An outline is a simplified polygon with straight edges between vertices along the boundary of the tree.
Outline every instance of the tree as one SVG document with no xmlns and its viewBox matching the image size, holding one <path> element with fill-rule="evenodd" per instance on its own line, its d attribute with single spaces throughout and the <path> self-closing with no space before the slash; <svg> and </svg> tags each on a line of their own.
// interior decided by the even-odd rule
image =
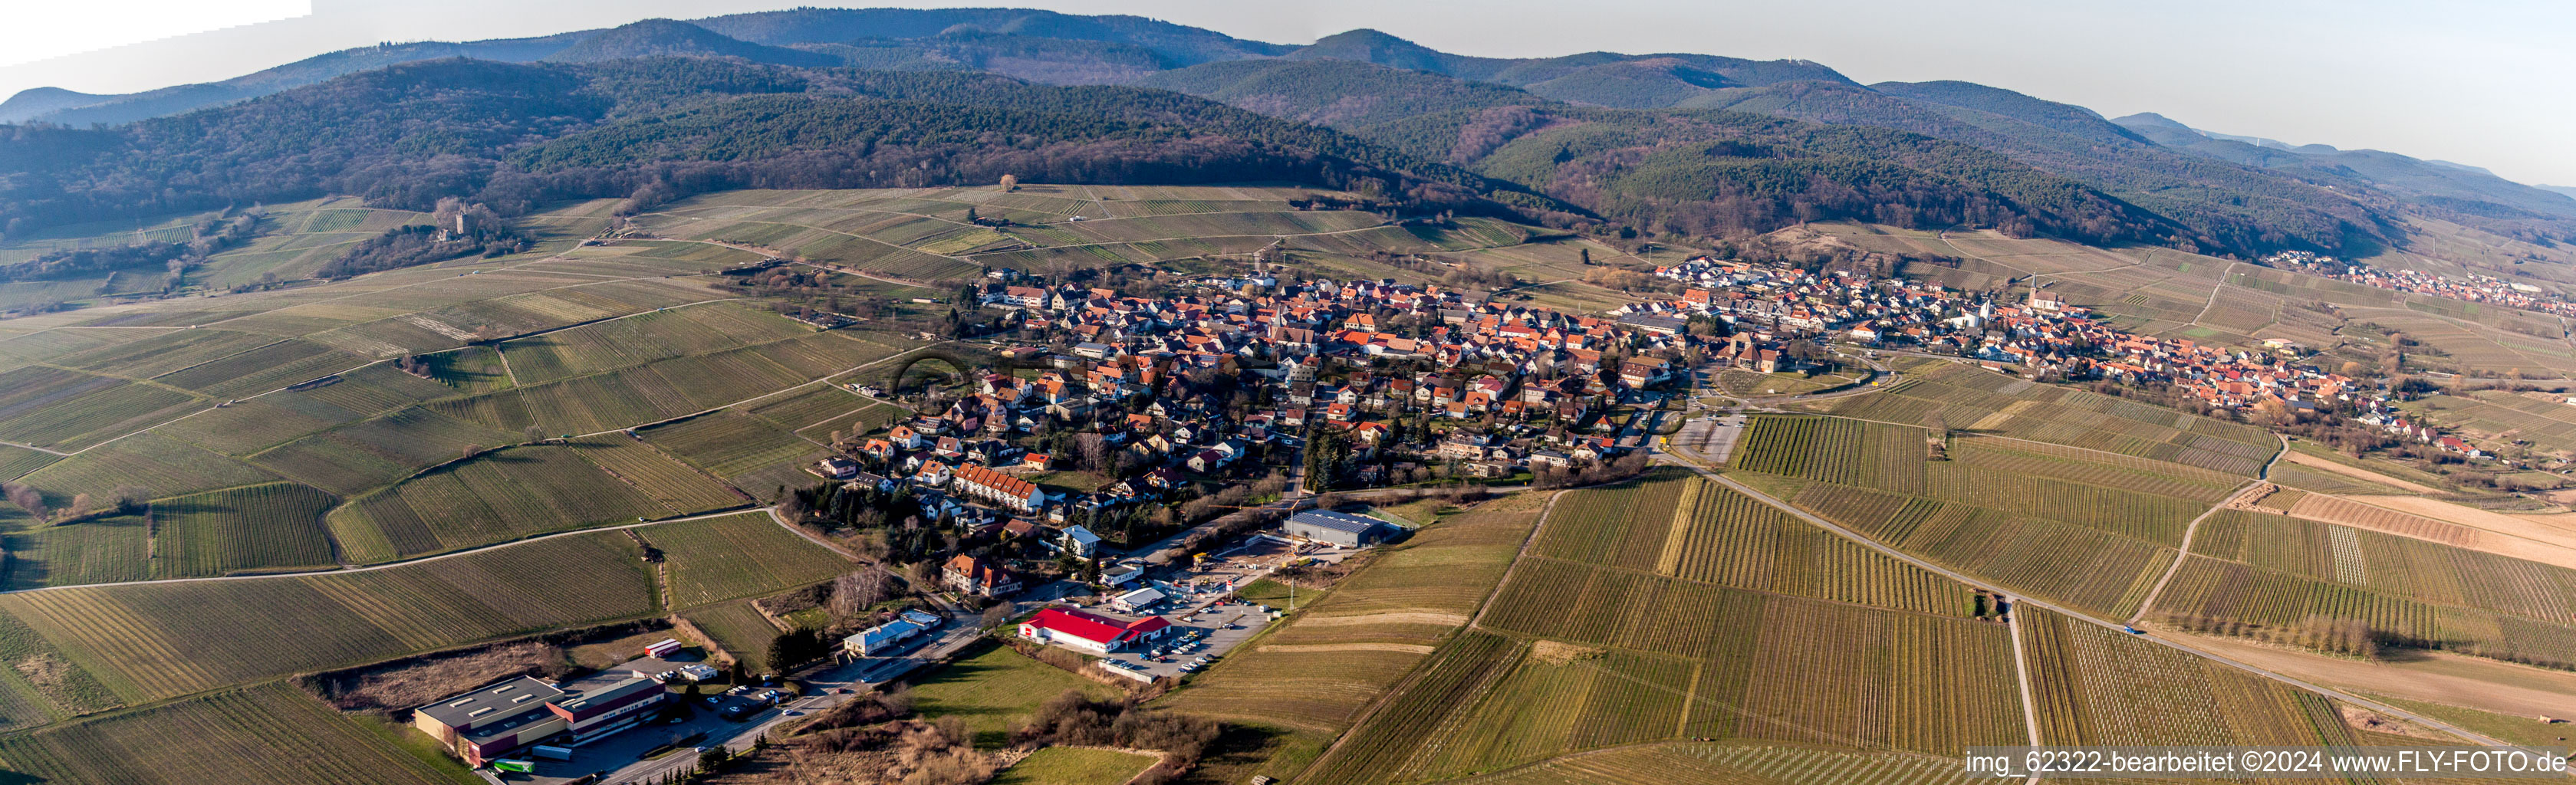
<svg viewBox="0 0 2576 785">
<path fill-rule="evenodd" d="M 32 486 L 20 483 L 0 483 L 0 495 L 5 495 L 7 500 L 19 507 L 37 522 L 45 522 L 51 518 L 51 511 L 43 500 L 42 494 Z"/>
<path fill-rule="evenodd" d="M 117 486 L 109 492 L 109 502 L 118 513 L 131 513 L 141 511 L 150 499 L 150 492 L 144 487 L 130 484 Z"/>
<path fill-rule="evenodd" d="M 1015 191 L 1019 184 L 1019 178 L 1013 174 L 1003 174 L 999 180 L 999 187 L 1005 192 L 1010 192 Z"/>
<path fill-rule="evenodd" d="M 1006 601 L 987 608 L 982 615 L 982 626 L 989 629 L 1005 626 L 1015 617 L 1014 606 Z"/>
<path fill-rule="evenodd" d="M 967 211 L 966 218 L 967 222 L 971 224 L 980 224 L 981 222 L 977 211 L 973 206 L 969 206 Z"/>
<path fill-rule="evenodd" d="M 895 578 L 881 570 L 872 568 L 844 574 L 835 579 L 827 609 L 836 619 L 843 620 L 857 618 L 879 603 L 891 598 L 895 592 Z"/>
</svg>

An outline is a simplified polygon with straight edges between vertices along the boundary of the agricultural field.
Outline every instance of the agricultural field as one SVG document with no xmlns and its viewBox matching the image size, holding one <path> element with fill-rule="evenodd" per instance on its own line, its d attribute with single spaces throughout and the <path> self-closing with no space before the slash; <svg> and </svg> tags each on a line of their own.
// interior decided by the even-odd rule
<svg viewBox="0 0 2576 785">
<path fill-rule="evenodd" d="M 200 404 L 199 398 L 163 387 L 78 371 L 32 366 L 0 373 L 0 440 L 63 451 L 77 450 L 175 418 Z"/>
<path fill-rule="evenodd" d="M 827 454 L 823 446 L 740 409 L 729 409 L 639 431 L 645 441 L 758 496 L 772 493 L 776 484 L 803 485 L 816 481 L 802 471 L 802 466 Z"/>
<path fill-rule="evenodd" d="M 1962 617 L 1972 612 L 1973 598 L 1968 588 L 1792 518 L 1787 514 L 1717 484 L 1687 475 L 1647 482 L 1634 489 L 1577 490 L 1560 497 L 1529 551 L 1530 557 L 1548 562 L 1523 561 L 1532 576 L 1563 572 L 1556 580 L 1583 582 L 1569 590 L 1514 581 L 1506 593 L 1563 591 L 1562 596 L 1579 603 L 1598 601 L 1613 609 L 1637 600 L 1633 593 L 1687 592 L 1683 586 L 1621 575 L 1617 571 L 1645 572 L 1694 582 Z"/>
<path fill-rule="evenodd" d="M 1773 746 L 1743 742 L 1672 742 L 1619 748 L 1583 756 L 1562 758 L 1500 772 L 1455 781 L 1475 785 L 1671 785 L 1675 783 L 1762 783 L 1766 785 L 1964 785 L 1987 777 L 1970 778 L 1955 755 L 1926 755 L 1891 751 L 1873 752 L 1842 751 L 1800 746 Z"/>
<path fill-rule="evenodd" d="M 2026 606 L 2018 608 L 2042 743 L 2059 745 L 2355 745 L 2355 734 L 2329 699 L 2242 670 L 2131 636 L 2123 632 Z"/>
<path fill-rule="evenodd" d="M 151 521 L 142 515 L 117 515 L 70 524 L 32 527 L 0 536 L 9 551 L 6 587 L 13 589 L 143 580 L 153 577 Z"/>
<path fill-rule="evenodd" d="M 275 483 L 154 501 L 150 513 L 157 527 L 152 572 L 155 578 L 220 576 L 239 572 L 327 568 L 334 565 L 331 543 L 321 517 L 338 499 L 316 489 L 289 483 Z"/>
<path fill-rule="evenodd" d="M 1537 519 L 1537 512 L 1485 509 L 1453 514 L 1422 529 L 1343 580 L 1321 599 L 1301 595 L 1298 612 L 1158 703 L 1175 709 L 1235 721 L 1330 733 L 1347 728 L 1357 712 L 1416 665 L 1433 647 L 1465 625 L 1501 578 Z"/>
<path fill-rule="evenodd" d="M 1970 505 L 1846 486 L 1817 484 L 1801 489 L 1790 501 L 1798 507 L 1851 528 L 1879 542 L 1939 564 L 1989 579 L 2003 586 L 2109 616 L 2123 616 L 2134 610 L 2177 553 L 2172 547 L 2105 530 Z"/>
<path fill-rule="evenodd" d="M 991 782 L 997 785 L 1124 785 L 1158 760 L 1153 756 L 1102 749 L 1062 747 L 1049 747 L 1040 750 L 1000 773 Z"/>
<path fill-rule="evenodd" d="M 1002 747 L 1014 722 L 1024 722 L 1043 702 L 1075 689 L 1098 701 L 1117 697 L 1118 690 L 1043 663 L 996 643 L 974 644 L 947 665 L 914 678 L 910 687 L 916 713 L 927 718 L 957 717 L 963 720 L 980 748 Z"/>
<path fill-rule="evenodd" d="M 2249 478 L 2281 448 L 2277 439 L 2258 427 L 2215 420 L 2066 387 L 2040 384 L 1940 359 L 1896 362 L 1907 378 L 1880 392 L 1808 404 L 1804 407 L 1851 418 L 1930 425 L 1959 431 L 2005 436 L 2180 464 Z"/>
<path fill-rule="evenodd" d="M 727 600 L 762 595 L 831 578 L 854 569 L 851 558 L 809 541 L 777 524 L 766 512 L 756 511 L 731 516 L 665 524 L 638 530 L 639 535 L 662 553 L 669 577 L 671 604 L 678 608 L 690 608 Z"/>
<path fill-rule="evenodd" d="M 281 785 L 455 785 L 477 781 L 458 763 L 421 758 L 397 746 L 382 732 L 362 725 L 293 687 L 272 683 L 0 739 L 0 766 L 28 781 L 77 785 L 172 785 L 240 781 L 246 772 L 255 772 L 259 782 Z"/>
<path fill-rule="evenodd" d="M 2193 630 L 2220 624 L 2248 625 L 2314 646 L 2334 646 L 2342 625 L 2360 624 L 2378 637 L 2502 659 L 2548 665 L 2576 662 L 2576 609 L 2564 601 L 2576 591 L 2576 571 L 2412 538 L 2272 514 L 2224 511 L 2204 523 L 2192 557 L 2179 569 L 2152 611 Z"/>
<path fill-rule="evenodd" d="M 363 571 L 241 580 L 62 588 L 0 595 L 0 610 L 24 625 L 65 661 L 92 675 L 123 703 L 143 703 L 302 672 L 362 663 L 445 646 L 515 634 L 642 615 L 656 607 L 653 579 L 632 541 L 620 533 L 604 532 L 552 538 L 465 555 Z"/>
<path fill-rule="evenodd" d="M 768 657 L 771 644 L 782 632 L 747 600 L 743 600 L 684 611 L 681 615 L 734 657 L 750 674 L 773 672 Z"/>
<path fill-rule="evenodd" d="M 21 482 L 42 491 L 50 503 L 60 508 L 80 493 L 105 498 L 118 488 L 130 486 L 144 488 L 148 497 L 163 497 L 276 481 L 281 478 L 262 469 L 165 436 L 158 432 L 147 430 L 54 462 L 22 478 Z"/>
<path fill-rule="evenodd" d="M 429 471 L 335 509 L 327 519 L 347 558 L 356 563 L 369 563 L 511 540 L 530 535 L 603 524 L 669 517 L 696 511 L 675 509 L 585 458 L 586 451 L 570 445 L 517 447 L 483 454 Z"/>
</svg>

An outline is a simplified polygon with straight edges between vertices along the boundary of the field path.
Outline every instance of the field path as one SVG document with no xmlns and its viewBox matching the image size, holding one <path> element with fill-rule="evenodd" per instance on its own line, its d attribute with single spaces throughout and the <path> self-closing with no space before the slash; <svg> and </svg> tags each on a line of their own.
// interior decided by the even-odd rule
<svg viewBox="0 0 2576 785">
<path fill-rule="evenodd" d="M 2019 698 L 2024 712 L 2028 743 L 2034 747 L 2043 746 L 2042 736 L 2037 717 L 2036 702 L 2029 673 L 2019 613 L 2009 611 L 2006 616 L 2012 641 Z M 2006 598 L 2007 602 L 2019 602 L 2012 598 Z"/>
<path fill-rule="evenodd" d="M 2214 309 L 2215 300 L 2218 295 L 2227 285 L 2227 277 L 2233 270 L 2235 263 L 2231 263 L 2228 268 L 2223 269 L 2204 306 L 2204 310 L 2195 316 L 2191 324 L 2207 326 L 2201 320 L 2205 318 L 2210 310 Z"/>
<path fill-rule="evenodd" d="M 0 445 L 19 448 L 54 455 L 67 457 L 77 453 L 64 452 L 22 443 L 4 441 L 0 441 Z"/>
<path fill-rule="evenodd" d="M 2133 624 L 2143 617 L 2153 606 L 2155 601 L 2182 565 L 2191 555 L 2191 546 L 2199 525 L 2208 517 L 2220 510 L 2229 508 L 2236 500 L 2257 489 L 2264 487 L 2267 483 L 2256 481 L 2242 486 L 2189 522 L 2175 559 L 2141 602 L 2139 609 L 2127 620 Z"/>
<path fill-rule="evenodd" d="M 2071 618 L 2128 634 L 2127 625 L 2095 617 L 2085 612 L 2015 593 L 1982 579 L 1943 566 L 1880 543 L 1833 522 L 1793 506 L 1762 491 L 1696 465 L 1676 461 L 1674 465 L 1684 465 L 1703 476 L 1807 522 L 1886 555 L 1959 582 L 1999 594 L 2016 597 L 2018 604 L 2027 604 L 2064 614 Z M 2136 635 L 2142 640 L 2214 661 L 2296 687 L 2442 731 L 2477 744 L 2507 746 L 2503 741 L 2427 716 L 2339 690 L 2335 690 L 2159 636 Z"/>
</svg>

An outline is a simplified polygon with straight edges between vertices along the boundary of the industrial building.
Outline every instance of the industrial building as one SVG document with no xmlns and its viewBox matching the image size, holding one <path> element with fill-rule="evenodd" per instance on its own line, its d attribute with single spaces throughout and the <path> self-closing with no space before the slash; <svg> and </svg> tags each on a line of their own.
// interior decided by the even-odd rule
<svg viewBox="0 0 2576 785">
<path fill-rule="evenodd" d="M 1287 536 L 1347 547 L 1363 547 L 1384 540 L 1393 526 L 1376 518 L 1329 511 L 1316 510 L 1297 513 L 1285 522 L 1284 529 Z"/>
<path fill-rule="evenodd" d="M 557 686 L 525 675 L 493 684 L 414 709 L 413 724 L 475 767 L 530 745 L 554 739 L 561 746 L 578 746 L 638 724 L 669 696 L 661 682 L 645 674 L 619 667 Z"/>
</svg>

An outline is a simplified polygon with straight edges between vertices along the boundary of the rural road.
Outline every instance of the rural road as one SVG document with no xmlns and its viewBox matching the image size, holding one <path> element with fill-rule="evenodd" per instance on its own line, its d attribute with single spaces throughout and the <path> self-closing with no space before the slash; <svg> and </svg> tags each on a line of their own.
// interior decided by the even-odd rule
<svg viewBox="0 0 2576 785">
<path fill-rule="evenodd" d="M 2177 554 L 2173 562 L 2141 602 L 2138 610 L 2128 621 L 2133 625 L 2151 609 L 2163 590 L 2191 554 L 2191 548 L 2199 525 L 2210 516 L 2233 505 L 2239 498 L 2266 485 L 2262 480 L 2256 480 L 2240 487 L 2188 523 Z"/>
</svg>

